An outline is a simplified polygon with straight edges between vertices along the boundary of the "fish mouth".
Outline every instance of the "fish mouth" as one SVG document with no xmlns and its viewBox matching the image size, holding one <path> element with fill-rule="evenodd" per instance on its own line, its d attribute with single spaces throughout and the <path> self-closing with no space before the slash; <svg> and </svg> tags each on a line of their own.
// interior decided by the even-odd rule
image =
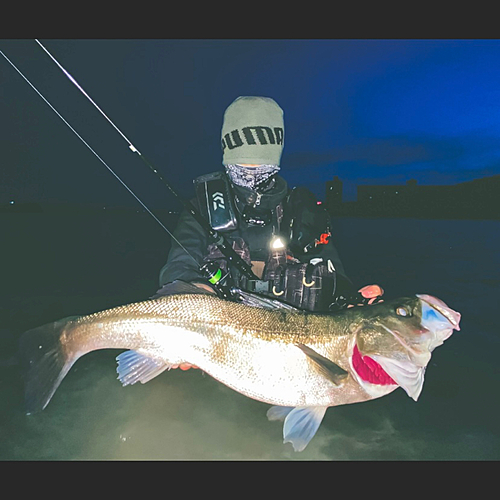
<svg viewBox="0 0 500 500">
<path fill-rule="evenodd" d="M 433 340 L 428 347 L 430 351 L 443 343 L 446 339 L 450 337 L 454 330 L 460 331 L 459 323 L 461 318 L 461 314 L 447 306 L 443 301 L 432 296 L 424 294 L 415 295 L 420 299 L 421 303 L 422 315 L 421 325 L 433 334 Z"/>
<path fill-rule="evenodd" d="M 460 313 L 449 308 L 444 302 L 437 298 L 433 296 L 425 294 L 417 294 L 416 296 L 422 301 L 427 304 L 438 312 L 446 318 L 455 330 L 460 330 L 459 324 L 461 317 Z"/>
</svg>

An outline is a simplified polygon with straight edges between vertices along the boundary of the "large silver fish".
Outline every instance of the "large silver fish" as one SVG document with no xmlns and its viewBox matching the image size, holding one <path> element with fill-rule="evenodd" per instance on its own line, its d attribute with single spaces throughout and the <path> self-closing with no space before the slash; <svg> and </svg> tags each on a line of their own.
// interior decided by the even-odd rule
<svg viewBox="0 0 500 500">
<path fill-rule="evenodd" d="M 291 442 L 295 450 L 302 451 L 316 432 L 328 407 L 365 401 L 383 396 L 401 386 L 415 401 L 421 393 L 425 370 L 433 350 L 459 328 L 460 314 L 435 297 L 424 295 L 396 299 L 369 306 L 350 308 L 335 314 L 314 314 L 296 310 L 278 302 L 243 293 L 244 303 L 222 300 L 214 295 L 187 288 L 181 293 L 117 307 L 86 316 L 67 318 L 26 332 L 22 339 L 22 349 L 27 357 L 29 367 L 26 378 L 26 412 L 31 413 L 44 409 L 64 377 L 78 358 L 91 351 L 107 348 L 128 349 L 117 357 L 119 378 L 123 385 L 149 381 L 173 365 L 189 362 L 229 387 L 251 398 L 274 405 L 267 413 L 270 420 L 284 419 L 284 442 Z"/>
</svg>

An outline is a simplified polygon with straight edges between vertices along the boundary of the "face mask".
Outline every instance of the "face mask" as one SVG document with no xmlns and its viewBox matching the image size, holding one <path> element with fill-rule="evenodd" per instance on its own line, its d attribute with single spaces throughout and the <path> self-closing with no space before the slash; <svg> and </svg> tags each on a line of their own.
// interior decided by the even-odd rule
<svg viewBox="0 0 500 500">
<path fill-rule="evenodd" d="M 264 182 L 280 170 L 280 167 L 276 165 L 261 165 L 257 167 L 249 167 L 238 165 L 226 165 L 226 172 L 233 184 L 253 189 L 260 184 Z"/>
</svg>

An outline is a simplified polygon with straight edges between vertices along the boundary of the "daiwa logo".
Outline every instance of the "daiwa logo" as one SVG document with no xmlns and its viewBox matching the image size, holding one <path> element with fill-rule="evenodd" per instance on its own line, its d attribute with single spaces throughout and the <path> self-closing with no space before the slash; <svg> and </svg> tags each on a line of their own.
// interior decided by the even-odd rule
<svg viewBox="0 0 500 500">
<path fill-rule="evenodd" d="M 220 192 L 215 192 L 212 196 L 212 198 L 214 210 L 218 210 L 216 208 L 225 209 L 225 206 L 223 194 Z"/>
<path fill-rule="evenodd" d="M 241 130 L 237 129 L 225 134 L 222 139 L 222 148 L 223 152 L 227 148 L 231 150 L 244 145 L 245 143 L 249 145 L 254 145 L 258 144 L 262 145 L 271 144 L 282 145 L 283 143 L 284 132 L 282 127 L 253 126 L 254 127 L 243 127 Z"/>
</svg>

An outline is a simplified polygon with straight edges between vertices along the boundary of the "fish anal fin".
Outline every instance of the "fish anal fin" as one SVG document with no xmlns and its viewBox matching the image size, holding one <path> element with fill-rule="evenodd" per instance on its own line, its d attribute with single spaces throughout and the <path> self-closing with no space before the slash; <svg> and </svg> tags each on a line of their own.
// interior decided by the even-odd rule
<svg viewBox="0 0 500 500">
<path fill-rule="evenodd" d="M 123 386 L 134 384 L 137 382 L 146 383 L 160 374 L 171 366 L 161 360 L 155 359 L 134 350 L 130 350 L 124 352 L 116 357 L 118 364 L 117 368 L 118 378 L 121 382 Z"/>
<path fill-rule="evenodd" d="M 348 376 L 348 372 L 329 359 L 323 356 L 311 348 L 303 344 L 296 344 L 306 355 L 309 358 L 321 375 L 328 379 L 338 386 L 342 385 Z"/>
</svg>

